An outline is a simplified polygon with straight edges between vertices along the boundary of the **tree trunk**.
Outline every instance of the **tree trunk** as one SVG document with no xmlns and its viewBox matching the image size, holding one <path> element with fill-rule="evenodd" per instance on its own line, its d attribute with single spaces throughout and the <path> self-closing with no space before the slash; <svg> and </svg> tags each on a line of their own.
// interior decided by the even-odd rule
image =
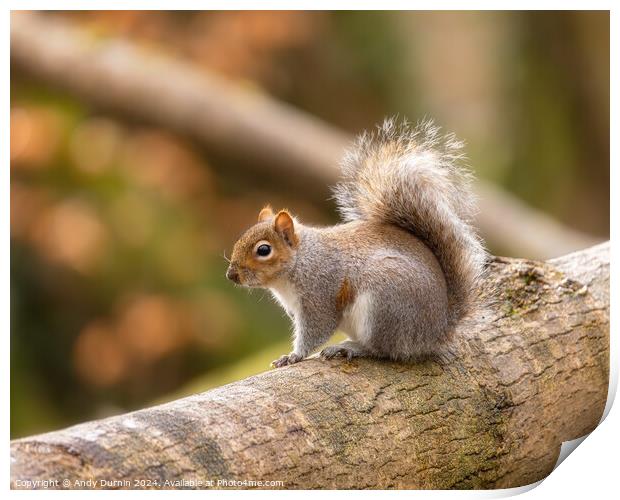
<svg viewBox="0 0 620 500">
<path fill-rule="evenodd" d="M 484 287 L 488 308 L 461 324 L 452 347 L 436 359 L 413 365 L 365 359 L 351 361 L 311 359 L 289 367 L 273 370 L 211 391 L 152 408 L 15 441 L 11 445 L 11 487 L 42 487 L 38 480 L 58 480 L 57 487 L 178 487 L 183 480 L 186 487 L 224 487 L 218 480 L 237 480 L 240 487 L 253 486 L 242 481 L 282 481 L 255 486 L 294 488 L 506 488 L 529 484 L 548 476 L 556 463 L 561 443 L 590 433 L 600 421 L 606 403 L 609 366 L 609 243 L 545 263 L 495 257 Z M 89 479 L 117 483 L 75 483 Z"/>
<path fill-rule="evenodd" d="M 100 108 L 173 130 L 190 137 L 204 145 L 212 156 L 229 159 L 233 165 L 250 169 L 278 184 L 295 186 L 300 194 L 323 203 L 328 194 L 328 187 L 339 179 L 338 162 L 352 140 L 351 136 L 305 113 L 258 92 L 244 91 L 224 79 L 171 59 L 143 51 L 128 41 L 101 38 L 53 17 L 29 12 L 13 12 L 11 19 L 11 62 L 17 68 L 59 87 Z M 590 246 L 599 240 L 561 224 L 542 212 L 530 207 L 503 189 L 480 180 L 475 184 L 481 201 L 477 224 L 486 240 L 496 248 L 522 256 L 545 259 Z"/>
</svg>

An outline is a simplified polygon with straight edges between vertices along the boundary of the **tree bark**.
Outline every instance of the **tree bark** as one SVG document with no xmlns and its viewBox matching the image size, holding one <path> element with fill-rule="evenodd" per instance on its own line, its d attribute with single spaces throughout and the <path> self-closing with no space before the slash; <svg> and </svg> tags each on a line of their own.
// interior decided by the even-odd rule
<svg viewBox="0 0 620 500">
<path fill-rule="evenodd" d="M 97 107 L 170 129 L 194 139 L 207 148 L 210 154 L 233 161 L 235 165 L 256 171 L 281 185 L 293 185 L 305 196 L 323 203 L 329 194 L 328 187 L 339 179 L 338 163 L 353 137 L 312 116 L 260 93 L 241 89 L 224 79 L 171 59 L 141 50 L 133 44 L 119 39 L 106 39 L 76 28 L 67 22 L 31 12 L 13 12 L 11 19 L 11 60 L 15 67 L 63 89 Z M 593 245 L 598 240 L 561 224 L 542 212 L 534 209 L 499 187 L 481 181 L 476 184 L 481 199 L 477 224 L 485 238 L 494 248 L 516 255 L 545 259 Z"/>
<path fill-rule="evenodd" d="M 11 483 L 13 488 L 37 486 L 36 480 L 57 479 L 60 487 L 90 486 L 74 480 L 119 481 L 110 487 L 174 487 L 180 485 L 164 481 L 203 481 L 186 487 L 224 487 L 217 480 L 282 481 L 278 488 L 506 488 L 530 484 L 547 476 L 556 464 L 561 443 L 590 433 L 600 421 L 606 403 L 609 368 L 609 243 L 545 263 L 497 257 L 492 261 L 484 288 L 487 307 L 461 324 L 452 346 L 435 359 L 415 365 L 364 359 L 350 361 L 311 359 L 289 367 L 273 370 L 220 388 L 163 405 L 11 442 Z"/>
</svg>

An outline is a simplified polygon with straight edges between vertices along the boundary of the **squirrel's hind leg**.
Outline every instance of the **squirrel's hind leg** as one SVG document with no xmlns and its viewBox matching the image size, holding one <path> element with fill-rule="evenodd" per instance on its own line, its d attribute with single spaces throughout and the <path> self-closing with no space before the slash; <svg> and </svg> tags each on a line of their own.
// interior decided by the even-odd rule
<svg viewBox="0 0 620 500">
<path fill-rule="evenodd" d="M 357 342 L 348 340 L 338 344 L 325 347 L 320 353 L 320 357 L 327 359 L 331 359 L 340 356 L 347 359 L 352 359 L 358 357 L 370 357 L 371 353 L 363 346 Z"/>
</svg>

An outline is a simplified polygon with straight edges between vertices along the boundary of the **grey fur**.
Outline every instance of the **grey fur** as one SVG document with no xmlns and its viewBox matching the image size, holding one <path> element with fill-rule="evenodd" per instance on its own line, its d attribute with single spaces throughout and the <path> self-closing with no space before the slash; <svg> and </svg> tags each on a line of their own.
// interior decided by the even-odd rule
<svg viewBox="0 0 620 500">
<path fill-rule="evenodd" d="M 387 119 L 375 134 L 364 134 L 359 137 L 354 148 L 347 153 L 342 163 L 343 180 L 334 190 L 339 209 L 345 221 L 358 220 L 376 220 L 395 224 L 417 235 L 436 255 L 444 272 L 448 284 L 449 302 L 449 326 L 453 327 L 472 307 L 477 295 L 476 287 L 480 281 L 487 255 L 481 241 L 470 224 L 475 212 L 476 200 L 470 188 L 472 174 L 464 165 L 463 143 L 457 140 L 453 134 L 441 135 L 439 127 L 429 120 L 422 121 L 415 128 L 406 122 L 399 125 L 392 119 Z"/>
<path fill-rule="evenodd" d="M 362 135 L 342 162 L 343 180 L 335 189 L 335 196 L 345 223 L 328 228 L 312 228 L 295 221 L 296 246 L 291 243 L 291 258 L 287 260 L 276 281 L 263 285 L 271 288 L 277 297 L 287 296 L 284 306 L 294 323 L 294 351 L 274 362 L 275 367 L 300 361 L 329 339 L 338 327 L 345 329 L 352 339 L 337 346 L 326 347 L 321 353 L 324 358 L 366 356 L 404 360 L 416 360 L 431 355 L 450 339 L 456 323 L 474 307 L 487 253 L 469 222 L 474 214 L 475 201 L 469 187 L 471 175 L 463 165 L 462 144 L 451 135 L 441 136 L 438 129 L 429 120 L 412 127 L 407 122 L 397 126 L 393 120 L 386 120 L 376 133 Z M 278 294 L 278 286 L 286 292 Z"/>
<path fill-rule="evenodd" d="M 307 356 L 332 336 L 347 310 L 339 311 L 335 299 L 345 278 L 349 281 L 356 297 L 366 293 L 370 294 L 372 305 L 368 313 L 369 338 L 328 347 L 320 354 L 327 358 L 340 354 L 346 357 L 369 356 L 402 360 L 418 359 L 434 352 L 440 344 L 448 340 L 450 332 L 448 326 L 448 297 L 445 280 L 440 265 L 430 250 L 415 236 L 395 226 L 377 222 L 356 221 L 327 228 L 312 228 L 298 224 L 299 246 L 294 259 L 286 272 L 287 278 L 299 295 L 299 312 L 291 314 L 295 326 L 294 357 L 298 360 Z M 364 244 L 356 243 L 361 236 Z"/>
</svg>

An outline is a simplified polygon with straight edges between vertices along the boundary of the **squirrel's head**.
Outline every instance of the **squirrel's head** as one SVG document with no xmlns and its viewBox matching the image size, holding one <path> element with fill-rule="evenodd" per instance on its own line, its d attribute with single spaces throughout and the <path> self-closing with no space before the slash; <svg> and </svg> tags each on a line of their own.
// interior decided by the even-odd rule
<svg viewBox="0 0 620 500">
<path fill-rule="evenodd" d="M 245 232 L 234 245 L 229 267 L 226 273 L 226 277 L 237 284 L 249 287 L 267 287 L 283 273 L 294 257 L 298 243 L 298 237 L 295 231 L 295 223 L 291 215 L 285 209 L 275 214 L 268 205 L 260 211 L 257 223 Z"/>
</svg>

